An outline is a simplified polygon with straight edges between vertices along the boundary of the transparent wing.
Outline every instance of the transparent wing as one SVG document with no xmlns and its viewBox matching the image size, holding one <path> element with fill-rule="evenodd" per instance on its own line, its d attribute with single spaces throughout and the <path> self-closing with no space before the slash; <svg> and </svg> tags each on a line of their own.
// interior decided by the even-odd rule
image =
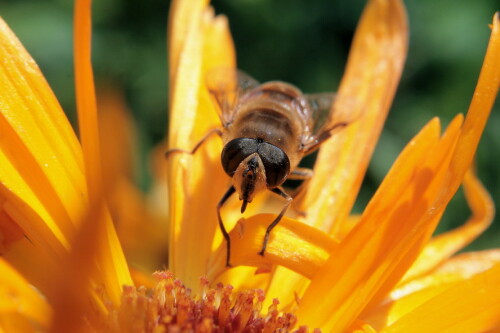
<svg viewBox="0 0 500 333">
<path fill-rule="evenodd" d="M 259 82 L 243 72 L 235 69 L 227 68 L 217 68 L 208 72 L 206 78 L 206 83 L 209 91 L 218 106 L 219 112 L 219 116 L 223 125 L 230 124 L 237 109 L 238 101 L 242 96 L 259 85 Z"/>
<path fill-rule="evenodd" d="M 330 112 L 336 95 L 333 93 L 318 93 L 316 94 L 306 94 L 305 98 L 308 104 L 308 109 L 311 114 L 310 116 L 313 121 L 313 125 L 312 132 L 314 136 L 328 121 L 330 116 Z"/>
<path fill-rule="evenodd" d="M 353 107 L 352 101 L 346 98 L 342 98 L 336 94 L 332 93 L 321 93 L 317 94 L 304 95 L 308 103 L 313 121 L 312 134 L 308 142 L 305 147 L 306 154 L 316 150 L 320 144 L 331 136 L 335 131 L 343 128 L 358 119 L 360 115 L 353 112 L 352 113 Z"/>
</svg>

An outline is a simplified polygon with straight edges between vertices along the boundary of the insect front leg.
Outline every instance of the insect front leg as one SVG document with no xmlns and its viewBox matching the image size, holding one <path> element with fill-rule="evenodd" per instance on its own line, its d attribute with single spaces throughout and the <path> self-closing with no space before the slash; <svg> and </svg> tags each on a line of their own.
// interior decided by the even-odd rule
<svg viewBox="0 0 500 333">
<path fill-rule="evenodd" d="M 226 202 L 233 193 L 235 193 L 235 189 L 232 185 L 222 197 L 217 206 L 217 213 L 219 225 L 224 238 L 226 242 L 227 251 L 226 262 L 226 267 L 231 267 L 230 262 L 230 238 L 222 220 L 220 211 L 225 202 Z"/>
<path fill-rule="evenodd" d="M 284 215 L 289 206 L 293 200 L 293 198 L 285 192 L 282 188 L 278 187 L 271 190 L 271 191 L 279 195 L 287 200 L 287 201 L 280 213 L 271 224 L 267 227 L 266 232 L 264 238 L 263 245 L 261 250 L 258 254 L 262 256 L 264 256 L 265 251 L 267 247 L 267 245 L 269 238 L 270 233 L 274 227 L 278 224 Z"/>
<path fill-rule="evenodd" d="M 177 153 L 186 153 L 192 155 L 202 146 L 202 144 L 206 142 L 213 134 L 217 134 L 220 137 L 222 137 L 222 130 L 219 128 L 214 128 L 207 132 L 193 148 L 191 151 L 186 150 L 178 148 L 174 148 L 170 149 L 165 152 L 165 158 L 169 158 L 172 154 Z"/>
<path fill-rule="evenodd" d="M 306 213 L 304 211 L 297 209 L 297 203 L 300 207 L 300 203 L 304 193 L 306 192 L 302 191 L 305 189 L 310 180 L 314 174 L 313 170 L 308 168 L 297 168 L 292 171 L 288 177 L 288 179 L 295 180 L 300 180 L 302 181 L 298 187 L 294 191 L 291 195 L 294 200 L 294 209 L 297 214 L 302 217 L 306 217 Z"/>
<path fill-rule="evenodd" d="M 303 182 L 297 187 L 292 195 L 293 199 L 297 198 L 302 192 L 302 191 L 309 180 L 311 179 L 314 174 L 313 170 L 308 168 L 301 168 L 297 167 L 289 174 L 288 179 L 293 180 L 299 180 Z"/>
</svg>

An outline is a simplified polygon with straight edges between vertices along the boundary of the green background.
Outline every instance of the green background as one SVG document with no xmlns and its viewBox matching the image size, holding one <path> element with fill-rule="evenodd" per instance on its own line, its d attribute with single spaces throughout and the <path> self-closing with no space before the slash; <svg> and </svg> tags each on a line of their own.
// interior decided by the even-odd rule
<svg viewBox="0 0 500 333">
<path fill-rule="evenodd" d="M 444 127 L 457 113 L 467 112 L 484 55 L 490 31 L 488 27 L 494 13 L 498 9 L 496 0 L 466 1 L 441 0 L 406 1 L 410 25 L 410 45 L 408 58 L 392 109 L 367 174 L 355 211 L 360 212 L 404 146 L 426 122 L 435 116 L 441 117 Z M 239 67 L 261 81 L 280 79 L 297 85 L 305 92 L 335 91 L 342 74 L 353 33 L 365 1 L 215 0 L 213 4 L 217 12 L 228 15 L 237 50 Z M 95 75 L 98 83 L 112 83 L 125 91 L 128 104 L 134 115 L 140 139 L 140 167 L 137 176 L 137 184 L 146 191 L 150 182 L 146 164 L 149 149 L 163 138 L 167 122 L 167 93 L 166 30 L 169 2 L 157 0 L 140 2 L 135 0 L 95 0 L 94 5 L 94 40 L 93 51 Z M 5 0 L 0 3 L 0 13 L 21 40 L 41 68 L 70 118 L 74 122 L 74 94 L 72 58 L 72 2 L 65 0 Z M 500 151 L 500 108 L 497 102 L 482 139 L 477 156 L 478 174 L 493 197 L 498 209 L 500 201 L 500 185 L 498 156 Z M 461 189 L 447 210 L 437 232 L 461 225 L 469 215 Z M 486 248 L 500 245 L 500 220 L 497 216 L 492 227 L 468 249 Z"/>
</svg>

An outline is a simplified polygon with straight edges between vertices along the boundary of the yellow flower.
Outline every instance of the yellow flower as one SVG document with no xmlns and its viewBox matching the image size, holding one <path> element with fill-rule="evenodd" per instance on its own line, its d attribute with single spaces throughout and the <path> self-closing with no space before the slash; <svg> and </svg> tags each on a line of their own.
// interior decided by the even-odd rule
<svg viewBox="0 0 500 333">
<path fill-rule="evenodd" d="M 461 332 L 466 327 L 477 327 L 477 331 L 498 326 L 498 292 L 495 287 L 500 267 L 497 250 L 446 260 L 484 230 L 492 219 L 493 205 L 472 172 L 466 173 L 471 165 L 478 141 L 498 90 L 499 73 L 498 14 L 494 20 L 492 37 L 479 83 L 466 118 L 458 115 L 441 137 L 439 120 L 433 119 L 406 147 L 360 218 L 354 221 L 348 217 L 369 159 L 391 103 L 402 69 L 407 49 L 407 24 L 403 4 L 394 0 L 373 0 L 368 3 L 357 31 L 336 102 L 336 111 L 349 104 L 350 112 L 364 115 L 322 146 L 315 168 L 315 175 L 296 210 L 306 212 L 301 222 L 286 218 L 273 230 L 265 257 L 258 256 L 265 230 L 272 217 L 261 213 L 264 199 L 249 206 L 249 212 L 235 225 L 226 226 L 231 232 L 231 263 L 238 267 L 227 270 L 225 263 L 226 248 L 217 229 L 216 206 L 227 187 L 228 181 L 219 165 L 221 140 L 209 140 L 192 156 L 179 154 L 171 159 L 169 173 L 170 195 L 170 266 L 176 276 L 195 289 L 197 276 L 208 273 L 209 279 L 230 283 L 237 288 L 264 288 L 268 298 L 279 297 L 284 309 L 298 314 L 298 323 L 331 331 L 345 331 L 361 320 L 378 329 L 405 331 L 416 330 L 415 321 L 422 327 L 434 326 L 423 331 L 439 331 L 449 326 Z M 170 62 L 171 112 L 169 134 L 169 147 L 190 150 L 209 129 L 220 126 L 204 82 L 205 73 L 215 67 L 235 68 L 234 50 L 225 17 L 215 17 L 203 1 L 193 2 L 174 1 L 170 19 Z M 474 215 L 464 227 L 430 239 L 446 206 L 463 180 Z M 236 202 L 223 210 L 225 223 L 237 222 L 241 216 Z M 478 307 L 468 305 L 484 301 L 488 294 L 490 315 L 473 313 Z M 411 296 L 419 300 L 411 302 L 401 295 L 411 282 L 417 284 Z M 482 291 L 462 294 L 479 280 L 484 280 L 486 275 L 489 282 L 476 287 Z M 461 302 L 455 295 L 453 305 L 447 304 L 454 288 L 461 291 Z M 441 281 L 444 270 L 452 277 L 445 282 Z M 425 302 L 435 302 L 433 309 L 421 306 Z M 472 269 L 471 258 L 477 259 L 477 270 Z M 410 303 L 401 310 L 397 304 Z"/>
<path fill-rule="evenodd" d="M 315 169 L 315 175 L 302 199 L 297 200 L 297 209 L 307 214 L 299 221 L 287 217 L 273 230 L 265 256 L 257 256 L 270 215 L 260 213 L 270 199 L 263 196 L 250 205 L 244 219 L 229 227 L 232 245 L 232 269 L 225 268 L 225 247 L 217 227 L 215 208 L 229 181 L 219 165 L 221 142 L 213 138 L 194 155 L 175 155 L 168 162 L 170 238 L 169 269 L 199 296 L 194 296 L 169 273 L 155 273 L 156 283 L 128 267 L 109 210 L 121 212 L 141 202 L 132 195 L 122 199 L 132 202 L 123 209 L 113 197 L 119 190 L 118 165 L 102 159 L 100 150 L 110 151 L 100 141 L 90 56 L 90 0 L 80 0 L 75 6 L 75 68 L 80 144 L 36 64 L 4 22 L 0 20 L 0 217 L 0 331 L 13 332 L 58 331 L 160 332 L 166 327 L 208 332 L 218 325 L 227 330 L 253 329 L 270 332 L 277 328 L 319 327 L 326 332 L 358 331 L 479 332 L 500 328 L 500 249 L 451 256 L 487 228 L 493 216 L 493 203 L 470 169 L 474 153 L 498 90 L 500 75 L 500 24 L 498 14 L 494 18 L 490 42 L 479 81 L 467 117 L 457 116 L 441 136 L 438 119 L 431 120 L 403 151 L 360 218 L 349 217 L 350 210 L 394 94 L 402 69 L 407 47 L 407 29 L 404 8 L 397 0 L 369 0 L 356 35 L 335 106 L 341 111 L 346 105 L 363 116 L 322 146 Z M 215 16 L 205 1 L 173 0 L 169 28 L 170 112 L 169 146 L 190 149 L 207 130 L 219 124 L 204 81 L 206 71 L 218 67 L 235 67 L 235 54 L 225 17 Z M 461 228 L 431 238 L 444 209 L 462 182 L 474 216 Z M 224 220 L 235 223 L 241 217 L 236 201 L 224 207 Z M 139 246 L 122 233 L 125 247 Z M 216 287 L 209 288 L 207 279 L 197 280 L 206 274 Z M 232 287 L 215 282 L 230 283 L 239 294 L 233 296 Z M 147 291 L 140 283 L 153 286 Z M 267 297 L 255 288 L 265 289 Z M 277 309 L 289 312 L 280 316 Z"/>
</svg>

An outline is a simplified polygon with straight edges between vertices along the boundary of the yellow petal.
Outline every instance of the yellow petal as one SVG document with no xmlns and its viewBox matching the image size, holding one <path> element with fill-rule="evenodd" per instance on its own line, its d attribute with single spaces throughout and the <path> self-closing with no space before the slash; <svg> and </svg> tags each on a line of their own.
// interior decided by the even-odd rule
<svg viewBox="0 0 500 333">
<path fill-rule="evenodd" d="M 337 244 L 335 240 L 317 229 L 300 222 L 287 218 L 283 218 L 270 235 L 269 240 L 264 257 L 257 254 L 261 250 L 265 232 L 269 224 L 274 219 L 272 214 L 260 214 L 247 219 L 241 219 L 233 230 L 229 233 L 231 241 L 231 264 L 235 266 L 241 265 L 258 267 L 262 269 L 271 268 L 271 264 L 278 264 L 294 271 L 308 278 L 312 278 L 313 275 L 325 261 L 330 253 Z M 208 277 L 211 281 L 225 270 L 226 254 L 226 246 L 224 242 L 216 251 L 209 266 L 211 270 L 209 272 Z"/>
<path fill-rule="evenodd" d="M 472 217 L 462 226 L 434 237 L 425 247 L 411 268 L 405 275 L 401 282 L 403 283 L 431 270 L 440 263 L 467 245 L 481 234 L 489 227 L 494 215 L 494 203 L 486 190 L 476 176 L 473 171 L 469 170 L 464 179 L 463 185 L 466 198 L 472 211 Z"/>
<path fill-rule="evenodd" d="M 68 239 L 74 232 L 86 203 L 86 189 L 82 164 L 81 151 L 75 136 L 56 99 L 35 63 L 5 23 L 0 20 L 0 56 L 3 60 L 0 66 L 0 144 L 0 199 L 2 213 L 9 217 L 0 221 L 4 228 L 13 221 L 27 234 L 32 243 L 22 242 L 21 247 L 36 244 L 40 253 L 40 258 L 53 258 L 52 262 L 62 257 L 69 247 Z M 6 253 L 12 264 L 18 269 L 33 283 L 41 282 L 38 287 L 45 291 L 50 287 L 47 278 L 48 270 L 35 270 L 34 266 L 24 265 L 19 255 Z M 16 245 L 16 251 L 20 254 L 20 247 Z"/>
<path fill-rule="evenodd" d="M 196 30 L 199 23 L 199 15 L 206 7 L 209 1 L 205 0 L 186 1 L 178 0 L 172 0 L 169 13 L 168 38 L 168 46 L 170 83 L 174 82 L 179 65 L 180 54 L 185 51 L 185 45 L 190 41 L 188 35 L 193 33 L 191 29 Z M 169 95 L 172 96 L 172 92 L 173 86 L 170 86 L 171 90 Z"/>
<path fill-rule="evenodd" d="M 339 112 L 350 112 L 361 115 L 360 117 L 321 146 L 315 168 L 315 175 L 312 180 L 301 210 L 307 212 L 306 222 L 327 232 L 336 227 L 336 223 L 347 218 L 356 197 L 369 161 L 389 109 L 399 81 L 406 56 L 408 40 L 407 22 L 404 6 L 397 0 L 372 0 L 368 4 L 358 26 L 349 57 L 346 70 L 339 88 L 338 97 L 333 108 Z"/>
<path fill-rule="evenodd" d="M 86 192 L 81 151 L 72 129 L 58 103 L 36 64 L 4 22 L 0 20 L 0 57 L 4 60 L 0 65 L 0 134 L 0 182 L 3 189 L 18 197 L 25 202 L 29 202 L 32 209 L 43 219 L 50 230 L 65 247 L 68 243 L 68 236 L 72 234 L 85 205 Z M 22 207 L 15 207 L 20 215 L 24 215 Z M 26 225 L 21 225 L 22 230 L 28 229 Z"/>
<path fill-rule="evenodd" d="M 17 315 L 29 320 L 32 324 L 31 328 L 33 331 L 35 327 L 47 329 L 50 323 L 52 313 L 50 307 L 40 294 L 18 273 L 4 260 L 0 257 L 0 330 L 4 329 L 8 333 L 5 320 L 9 317 Z M 16 329 L 9 332 L 26 332 L 16 325 Z"/>
<path fill-rule="evenodd" d="M 430 295 L 425 295 L 427 290 L 420 291 L 416 297 L 423 295 L 423 302 L 412 302 L 415 306 L 406 315 L 403 313 L 385 328 L 381 332 L 462 332 L 481 332 L 500 327 L 500 282 L 500 265 L 497 254 L 497 261 L 491 268 L 485 271 L 451 284 L 448 288 L 438 288 L 437 292 L 430 291 Z"/>
<path fill-rule="evenodd" d="M 212 138 L 207 142 L 192 156 L 185 154 L 176 154 L 169 159 L 170 233 L 169 268 L 191 288 L 199 288 L 198 278 L 206 273 L 208 260 L 212 247 L 212 242 L 217 229 L 216 206 L 226 188 L 228 179 L 220 166 L 221 141 L 217 138 Z M 171 79 L 171 98 L 169 142 L 170 147 L 191 150 L 194 146 L 209 129 L 220 126 L 220 122 L 205 84 L 205 72 L 217 67 L 235 68 L 234 49 L 225 17 L 213 17 L 213 11 L 200 6 L 190 8 L 188 18 L 174 12 L 171 17 L 170 28 L 170 36 L 184 35 L 181 47 L 182 56 L 173 70 L 175 74 Z M 190 24 L 182 30 L 179 25 Z M 187 255 L 196 252 L 195 256 Z M 183 16 L 185 20 L 179 23 Z"/>
<path fill-rule="evenodd" d="M 390 326 L 399 320 L 407 316 L 411 316 L 411 312 L 414 311 L 427 302 L 451 287 L 489 269 L 495 265 L 500 263 L 500 250 L 490 250 L 488 251 L 462 254 L 449 260 L 432 272 L 399 287 L 391 292 L 386 300 L 367 314 L 363 315 L 363 319 L 377 329 L 381 329 L 386 326 Z M 464 294 L 462 298 L 467 299 L 468 294 Z M 446 316 L 446 314 L 440 312 L 439 316 Z"/>
</svg>

